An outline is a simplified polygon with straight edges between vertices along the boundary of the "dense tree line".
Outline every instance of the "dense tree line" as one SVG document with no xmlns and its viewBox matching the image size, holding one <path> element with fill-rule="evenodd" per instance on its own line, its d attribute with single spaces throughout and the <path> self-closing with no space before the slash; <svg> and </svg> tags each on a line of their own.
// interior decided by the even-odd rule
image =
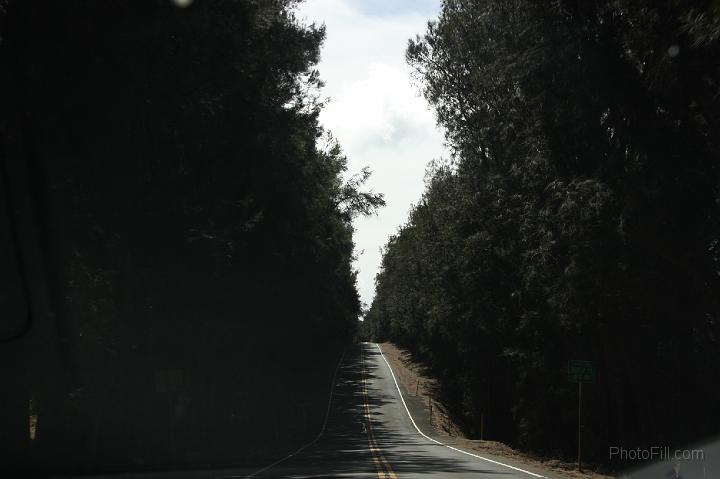
<svg viewBox="0 0 720 479">
<path fill-rule="evenodd" d="M 32 2 L 0 1 L 2 82 L 2 157 L 10 176 L 8 196 L 33 207 L 16 213 L 24 257 L 31 263 L 28 294 L 33 295 L 30 331 L 0 345 L 3 367 L 2 468 L 86 471 L 102 469 L 263 462 L 316 435 L 322 421 L 330 376 L 343 345 L 352 338 L 360 309 L 353 267 L 352 219 L 383 205 L 382 196 L 361 190 L 368 171 L 346 180 L 347 161 L 336 141 L 318 125 L 322 85 L 316 68 L 325 28 L 300 24 L 294 15 L 295 0 L 207 0 L 181 8 L 169 0 Z M 36 437 L 28 436 L 28 415 L 37 417 Z M 254 431 L 253 441 L 242 443 L 247 430 Z"/>
<path fill-rule="evenodd" d="M 618 0 L 614 1 L 444 0 L 439 19 L 429 23 L 425 34 L 410 41 L 406 57 L 447 135 L 453 158 L 430 169 L 425 193 L 385 250 L 375 299 L 364 323 L 371 336 L 396 340 L 424 360 L 441 379 L 444 393 L 470 434 L 477 436 L 483 416 L 486 438 L 503 440 L 540 453 L 572 455 L 576 448 L 577 385 L 568 382 L 566 370 L 570 358 L 596 362 L 597 381 L 585 387 L 585 437 L 592 460 L 607 461 L 609 445 L 684 444 L 719 432 L 720 342 L 720 4 L 703 1 Z"/>
</svg>

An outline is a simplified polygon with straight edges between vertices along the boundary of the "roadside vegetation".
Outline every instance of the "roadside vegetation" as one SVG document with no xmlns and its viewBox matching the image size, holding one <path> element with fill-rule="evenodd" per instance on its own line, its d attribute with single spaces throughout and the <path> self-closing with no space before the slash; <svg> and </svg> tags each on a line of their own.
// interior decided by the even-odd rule
<svg viewBox="0 0 720 479">
<path fill-rule="evenodd" d="M 264 464 L 317 435 L 325 412 L 331 374 L 343 346 L 354 337 L 360 306 L 352 264 L 352 218 L 370 213 L 383 204 L 383 196 L 362 190 L 369 171 L 347 180 L 347 162 L 338 144 L 318 125 L 322 83 L 316 68 L 325 28 L 303 25 L 293 16 L 294 0 L 230 1 L 72 1 L 42 3 L 10 0 L 0 2 L 2 81 L 2 153 L 12 175 L 13 193 L 33 200 L 36 216 L 20 216 L 22 228 L 36 227 L 37 251 L 28 240 L 21 244 L 43 275 L 29 278 L 33 321 L 27 334 L 3 346 L 4 391 L 12 392 L 2 409 L 4 469 L 55 472 L 236 464 Z M 28 438 L 28 403 L 37 430 Z"/>
<path fill-rule="evenodd" d="M 484 418 L 484 436 L 535 452 L 572 458 L 576 452 L 578 387 L 567 378 L 568 359 L 594 360 L 598 379 L 584 387 L 585 456 L 591 461 L 607 462 L 609 444 L 624 444 L 634 448 L 663 444 L 680 445 L 718 433 L 720 391 L 714 379 L 720 377 L 720 97 L 720 6 L 717 2 L 636 0 L 571 2 L 445 0 L 440 17 L 408 45 L 407 60 L 414 69 L 419 88 L 436 111 L 439 124 L 445 127 L 452 157 L 429 166 L 426 190 L 399 231 L 388 241 L 376 283 L 377 293 L 363 324 L 366 335 L 402 345 L 429 366 L 441 383 L 442 393 L 469 435 L 477 437 Z"/>
</svg>

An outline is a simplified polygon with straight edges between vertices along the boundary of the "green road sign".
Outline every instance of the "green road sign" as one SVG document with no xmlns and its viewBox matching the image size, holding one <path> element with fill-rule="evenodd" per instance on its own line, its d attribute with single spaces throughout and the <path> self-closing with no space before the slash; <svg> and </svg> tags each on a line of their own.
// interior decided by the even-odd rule
<svg viewBox="0 0 720 479">
<path fill-rule="evenodd" d="M 578 470 L 582 472 L 582 461 L 581 457 L 582 445 L 582 384 L 585 383 L 593 383 L 595 380 L 595 369 L 593 361 L 581 360 L 568 360 L 568 380 L 578 384 L 578 431 L 577 436 L 578 458 Z"/>
<path fill-rule="evenodd" d="M 568 363 L 568 381 L 576 383 L 595 383 L 595 369 L 593 361 L 579 360 L 570 360 Z"/>
</svg>

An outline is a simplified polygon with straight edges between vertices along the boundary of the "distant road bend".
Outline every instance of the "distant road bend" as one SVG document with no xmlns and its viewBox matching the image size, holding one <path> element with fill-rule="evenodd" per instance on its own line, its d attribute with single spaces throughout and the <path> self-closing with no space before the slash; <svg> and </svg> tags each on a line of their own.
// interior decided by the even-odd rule
<svg viewBox="0 0 720 479">
<path fill-rule="evenodd" d="M 377 344 L 364 343 L 346 353 L 339 366 L 324 430 L 314 442 L 270 467 L 245 476 L 229 475 L 224 477 L 270 478 L 376 478 L 385 479 L 408 478 L 447 478 L 451 479 L 491 477 L 512 479 L 516 478 L 529 479 L 548 476 L 513 465 L 469 453 L 441 443 L 425 435 L 428 431 L 420 431 L 411 416 L 393 372 Z"/>
</svg>

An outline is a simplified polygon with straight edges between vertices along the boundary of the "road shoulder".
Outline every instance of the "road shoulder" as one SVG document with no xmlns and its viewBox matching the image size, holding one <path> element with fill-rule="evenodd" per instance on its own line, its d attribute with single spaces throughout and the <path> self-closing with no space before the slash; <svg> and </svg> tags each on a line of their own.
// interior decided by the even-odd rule
<svg viewBox="0 0 720 479">
<path fill-rule="evenodd" d="M 447 409 L 441 402 L 435 399 L 438 386 L 437 380 L 431 377 L 421 365 L 413 361 L 408 353 L 389 342 L 378 344 L 394 373 L 408 409 L 418 427 L 426 435 L 440 442 L 489 459 L 540 474 L 551 479 L 610 479 L 614 477 L 590 471 L 582 472 L 570 469 L 575 466 L 558 460 L 537 458 L 513 449 L 501 442 L 473 440 L 464 437 L 461 428 L 453 422 Z"/>
</svg>

